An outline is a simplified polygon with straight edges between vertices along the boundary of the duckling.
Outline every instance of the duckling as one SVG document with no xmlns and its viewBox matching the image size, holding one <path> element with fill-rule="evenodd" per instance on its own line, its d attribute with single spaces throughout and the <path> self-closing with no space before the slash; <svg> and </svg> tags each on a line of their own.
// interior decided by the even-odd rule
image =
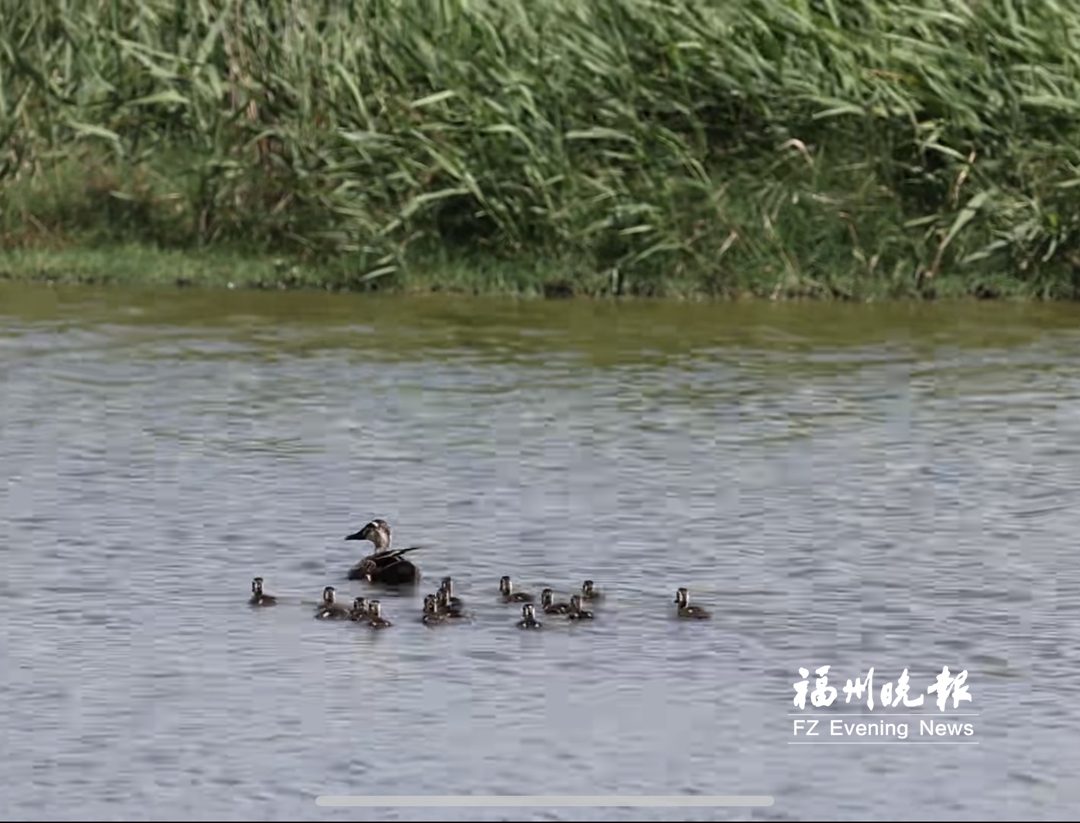
<svg viewBox="0 0 1080 823">
<path fill-rule="evenodd" d="M 420 574 L 415 565 L 403 557 L 405 553 L 416 550 L 418 547 L 390 550 L 391 534 L 389 525 L 383 520 L 377 519 L 368 523 L 360 530 L 346 537 L 345 540 L 369 540 L 375 547 L 375 551 L 355 565 L 348 573 L 348 580 L 365 580 L 371 583 L 395 585 L 419 582 Z"/>
<path fill-rule="evenodd" d="M 363 622 L 367 620 L 369 616 L 369 602 L 367 598 L 363 597 L 357 597 L 354 601 L 348 617 L 355 622 Z"/>
<path fill-rule="evenodd" d="M 520 602 L 522 603 L 533 602 L 534 598 L 533 594 L 523 591 L 512 591 L 511 577 L 507 575 L 502 577 L 500 581 L 500 592 L 504 602 Z"/>
<path fill-rule="evenodd" d="M 447 615 L 438 610 L 438 604 L 436 595 L 428 594 L 424 600 L 424 613 L 422 619 L 423 623 L 430 626 L 439 624 L 443 622 L 447 619 Z"/>
<path fill-rule="evenodd" d="M 592 611 L 581 609 L 582 600 L 581 596 L 576 594 L 571 597 L 570 606 L 570 610 L 567 616 L 570 620 L 593 619 L 594 616 Z"/>
<path fill-rule="evenodd" d="M 459 598 L 453 595 L 453 585 L 451 577 L 446 577 L 442 579 L 441 590 L 445 592 L 444 602 L 452 608 L 460 610 L 464 608 L 464 602 Z"/>
<path fill-rule="evenodd" d="M 328 586 L 324 589 L 322 602 L 317 606 L 315 615 L 317 619 L 347 619 L 350 614 L 349 609 L 335 601 L 335 591 L 333 587 Z"/>
<path fill-rule="evenodd" d="M 522 619 L 516 624 L 519 629 L 538 629 L 542 628 L 542 623 L 536 619 L 534 607 L 532 604 L 527 604 L 522 607 Z"/>
<path fill-rule="evenodd" d="M 263 577 L 255 577 L 252 582 L 252 595 L 248 603 L 253 606 L 274 606 L 277 602 L 277 597 L 264 593 L 263 588 Z"/>
<path fill-rule="evenodd" d="M 689 596 L 687 588 L 679 588 L 676 595 L 675 602 L 678 608 L 677 613 L 679 618 L 696 619 L 709 619 L 710 615 L 708 611 L 698 606 L 693 606 L 689 605 Z"/>
<path fill-rule="evenodd" d="M 373 599 L 368 605 L 369 624 L 372 628 L 379 629 L 392 626 L 392 622 L 381 616 L 381 602 L 377 599 Z"/>
<path fill-rule="evenodd" d="M 545 588 L 541 594 L 541 604 L 545 613 L 550 614 L 568 614 L 570 607 L 566 602 L 554 602 L 554 594 L 552 588 Z"/>
<path fill-rule="evenodd" d="M 603 599 L 603 594 L 594 587 L 594 582 L 591 580 L 585 580 L 582 587 L 582 599 L 586 601 L 595 601 Z"/>
<path fill-rule="evenodd" d="M 464 608 L 460 605 L 455 605 L 450 601 L 450 597 L 445 588 L 440 588 L 436 596 L 436 604 L 438 612 L 449 618 L 464 618 L 467 616 Z"/>
</svg>

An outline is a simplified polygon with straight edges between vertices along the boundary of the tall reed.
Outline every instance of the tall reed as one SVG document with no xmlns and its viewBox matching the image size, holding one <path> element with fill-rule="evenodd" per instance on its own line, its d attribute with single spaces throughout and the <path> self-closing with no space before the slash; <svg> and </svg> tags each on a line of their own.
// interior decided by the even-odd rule
<svg viewBox="0 0 1080 823">
<path fill-rule="evenodd" d="M 343 285 L 390 282 L 426 260 L 560 261 L 596 287 L 652 294 L 680 282 L 711 293 L 752 287 L 767 294 L 932 290 L 942 277 L 958 276 L 970 291 L 998 289 L 1004 279 L 1043 295 L 1072 296 L 1080 283 L 1080 7 L 1076 0 L 729 0 L 536 0 L 247 0 L 51 0 L 41 3 L 0 0 L 0 241 L 5 247 L 136 240 L 177 247 L 234 245 L 337 262 Z"/>
</svg>

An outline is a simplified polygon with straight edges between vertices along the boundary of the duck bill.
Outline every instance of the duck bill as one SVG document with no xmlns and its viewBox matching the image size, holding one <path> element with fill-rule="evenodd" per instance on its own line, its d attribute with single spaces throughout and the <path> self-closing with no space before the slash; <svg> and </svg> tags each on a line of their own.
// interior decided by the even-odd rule
<svg viewBox="0 0 1080 823">
<path fill-rule="evenodd" d="M 362 530 L 349 535 L 344 538 L 346 540 L 361 540 L 365 539 L 364 531 Z"/>
</svg>

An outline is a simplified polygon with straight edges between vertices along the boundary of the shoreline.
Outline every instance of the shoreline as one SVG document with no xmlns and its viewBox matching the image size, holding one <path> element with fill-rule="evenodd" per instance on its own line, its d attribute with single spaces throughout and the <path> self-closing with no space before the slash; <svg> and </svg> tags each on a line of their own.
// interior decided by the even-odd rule
<svg viewBox="0 0 1080 823">
<path fill-rule="evenodd" d="M 672 300 L 680 302 L 815 302 L 857 304 L 954 301 L 993 302 L 1076 302 L 1078 296 L 1038 294 L 1025 280 L 1003 276 L 989 281 L 972 281 L 960 276 L 941 275 L 930 290 L 898 289 L 888 283 L 870 282 L 853 295 L 823 285 L 810 289 L 803 283 L 786 284 L 760 275 L 744 277 L 737 287 L 718 290 L 704 277 L 685 277 L 649 283 L 649 290 L 613 289 L 610 275 L 570 273 L 556 264 L 525 265 L 504 261 L 431 263 L 390 279 L 358 284 L 336 263 L 313 264 L 271 255 L 255 255 L 216 249 L 191 251 L 157 248 L 129 243 L 86 248 L 0 250 L 0 282 L 65 286 L 215 290 L 295 291 L 412 296 L 436 295 L 529 299 L 639 300 Z"/>
</svg>

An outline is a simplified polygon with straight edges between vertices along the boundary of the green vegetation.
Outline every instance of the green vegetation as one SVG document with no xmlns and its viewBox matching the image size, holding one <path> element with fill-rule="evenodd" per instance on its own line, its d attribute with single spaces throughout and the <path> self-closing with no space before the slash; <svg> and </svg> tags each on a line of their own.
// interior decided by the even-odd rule
<svg viewBox="0 0 1080 823">
<path fill-rule="evenodd" d="M 263 285 L 519 292 L 866 297 L 948 294 L 1080 297 L 1080 5 L 1062 0 L 728 0 L 360 0 L 351 4 L 319 0 L 51 0 L 41 3 L 0 0 L 0 275 L 57 279 L 164 279 Z"/>
</svg>

